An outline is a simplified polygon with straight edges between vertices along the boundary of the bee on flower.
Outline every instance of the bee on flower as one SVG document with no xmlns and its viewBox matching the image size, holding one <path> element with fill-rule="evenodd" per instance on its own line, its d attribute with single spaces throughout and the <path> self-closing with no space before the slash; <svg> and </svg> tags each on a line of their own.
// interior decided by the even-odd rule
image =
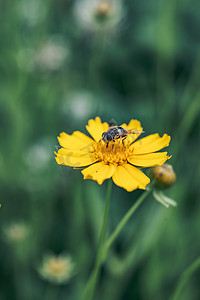
<svg viewBox="0 0 200 300">
<path fill-rule="evenodd" d="M 72 259 L 69 255 L 63 254 L 57 255 L 51 254 L 47 254 L 43 257 L 43 261 L 38 269 L 39 274 L 46 280 L 54 284 L 62 284 L 67 282 L 74 274 L 75 269 L 75 265 Z"/>
<path fill-rule="evenodd" d="M 109 31 L 115 28 L 120 25 L 121 22 L 124 14 L 121 2 L 120 0 L 107 0 L 109 1 L 103 0 L 83 0 L 77 2 L 75 6 L 75 15 L 81 27 L 88 29 L 86 30 L 95 31 Z"/>
<path fill-rule="evenodd" d="M 75 168 L 83 168 L 82 173 L 85 179 L 91 179 L 96 181 L 101 185 L 105 179 L 112 178 L 115 184 L 123 188 L 128 191 L 132 191 L 138 188 L 144 190 L 151 180 L 139 169 L 162 165 L 170 158 L 166 152 L 156 152 L 168 146 L 171 138 L 165 133 L 161 138 L 157 133 L 145 137 L 137 141 L 137 139 L 143 131 L 140 122 L 136 120 L 131 120 L 128 125 L 123 124 L 117 128 L 120 129 L 120 135 L 114 138 L 105 139 L 105 134 L 109 132 L 109 125 L 107 122 L 102 123 L 100 118 L 96 117 L 95 119 L 90 119 L 86 128 L 91 136 L 90 137 L 76 130 L 72 135 L 62 132 L 58 138 L 61 148 L 55 153 L 56 157 L 55 158 L 58 164 L 68 166 Z M 122 133 L 124 133 L 124 137 L 120 138 Z M 133 132 L 130 134 L 127 132 Z"/>
</svg>

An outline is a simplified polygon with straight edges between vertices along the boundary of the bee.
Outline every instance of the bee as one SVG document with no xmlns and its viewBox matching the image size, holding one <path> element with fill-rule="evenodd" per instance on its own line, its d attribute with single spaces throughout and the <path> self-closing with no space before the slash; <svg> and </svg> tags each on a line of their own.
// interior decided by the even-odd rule
<svg viewBox="0 0 200 300">
<path fill-rule="evenodd" d="M 108 143 L 111 141 L 114 141 L 115 143 L 115 140 L 120 139 L 119 142 L 119 144 L 121 140 L 126 138 L 129 134 L 138 134 L 143 132 L 145 131 L 133 130 L 127 130 L 120 126 L 111 126 L 107 131 L 102 133 L 102 140 L 107 143 L 107 146 L 105 147 L 108 147 Z"/>
</svg>

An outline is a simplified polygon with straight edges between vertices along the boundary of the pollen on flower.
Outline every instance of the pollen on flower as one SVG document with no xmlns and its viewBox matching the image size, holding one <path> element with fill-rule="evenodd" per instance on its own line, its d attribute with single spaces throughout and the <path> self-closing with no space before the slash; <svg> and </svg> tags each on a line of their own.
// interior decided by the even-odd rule
<svg viewBox="0 0 200 300">
<path fill-rule="evenodd" d="M 93 153 L 95 157 L 98 161 L 103 162 L 106 164 L 115 164 L 119 165 L 120 164 L 127 163 L 129 157 L 133 151 L 134 150 L 129 148 L 130 144 L 129 142 L 124 140 L 120 142 L 116 141 L 112 141 L 108 143 L 108 144 L 102 141 L 100 141 L 97 143 L 93 145 Z"/>
</svg>

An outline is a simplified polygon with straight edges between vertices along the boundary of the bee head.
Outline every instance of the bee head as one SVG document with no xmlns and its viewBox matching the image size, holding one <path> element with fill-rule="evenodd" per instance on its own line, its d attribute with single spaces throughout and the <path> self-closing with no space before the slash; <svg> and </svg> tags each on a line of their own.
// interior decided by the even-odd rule
<svg viewBox="0 0 200 300">
<path fill-rule="evenodd" d="M 111 141 L 113 139 L 112 135 L 106 132 L 105 131 L 102 135 L 102 140 L 105 142 Z"/>
</svg>

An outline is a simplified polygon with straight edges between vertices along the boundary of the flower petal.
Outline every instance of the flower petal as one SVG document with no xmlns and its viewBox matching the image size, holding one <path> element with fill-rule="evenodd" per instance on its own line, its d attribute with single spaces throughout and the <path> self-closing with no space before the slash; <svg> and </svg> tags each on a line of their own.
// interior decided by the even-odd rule
<svg viewBox="0 0 200 300">
<path fill-rule="evenodd" d="M 125 123 L 120 126 L 122 127 L 128 131 L 128 130 L 132 131 L 130 130 L 136 131 L 134 130 L 139 131 L 143 131 L 143 127 L 142 129 L 141 124 L 138 120 L 133 119 L 131 120 L 130 121 L 128 125 L 125 124 Z M 137 134 L 133 133 L 135 134 L 128 134 L 127 138 L 126 139 L 129 143 L 133 143 L 140 135 L 143 132 Z"/>
<path fill-rule="evenodd" d="M 129 130 L 133 130 L 131 129 L 136 130 L 142 131 L 144 129 L 141 127 L 141 123 L 137 120 L 134 119 L 130 120 L 130 121 L 128 125 L 124 123 L 124 124 L 121 125 L 124 129 Z"/>
<path fill-rule="evenodd" d="M 111 178 L 115 171 L 115 169 L 114 165 L 110 164 L 110 165 L 102 163 L 103 162 L 98 162 L 88 167 L 81 171 L 84 176 L 84 179 L 90 179 L 94 180 L 98 182 L 98 184 L 102 184 L 105 179 Z"/>
<path fill-rule="evenodd" d="M 59 149 L 58 153 L 55 152 L 56 157 L 55 158 L 58 164 L 63 165 L 64 165 L 76 168 L 83 167 L 93 164 L 97 160 L 93 157 L 92 153 L 87 153 L 79 154 L 76 152 L 70 151 L 70 152 L 66 149 L 62 148 L 60 149 Z"/>
<path fill-rule="evenodd" d="M 78 150 L 85 149 L 89 149 L 94 142 L 91 138 L 82 133 L 78 131 L 76 131 L 71 135 L 69 135 L 64 132 L 62 132 L 58 138 L 58 140 L 61 146 L 68 149 L 80 149 Z"/>
<path fill-rule="evenodd" d="M 165 134 L 161 137 L 156 133 L 143 138 L 137 141 L 130 146 L 130 148 L 134 149 L 134 155 L 136 154 L 140 154 L 151 153 L 159 150 L 168 146 L 171 139 L 171 137 L 166 134 Z"/>
<path fill-rule="evenodd" d="M 167 152 L 159 152 L 157 153 L 152 153 L 137 155 L 132 155 L 132 156 L 128 158 L 129 163 L 130 163 L 136 166 L 143 167 L 149 167 L 158 166 L 164 164 L 166 160 L 170 158 L 167 154 Z"/>
<path fill-rule="evenodd" d="M 129 164 L 122 164 L 124 165 L 117 166 L 114 174 L 112 177 L 115 184 L 127 190 L 128 191 L 132 191 L 138 188 L 143 189 L 145 189 L 146 185 L 150 182 L 150 179 L 141 171 L 137 168 Z"/>
<path fill-rule="evenodd" d="M 60 155 L 68 156 L 79 157 L 89 157 L 93 156 L 93 153 L 90 151 L 86 151 L 83 149 L 79 150 L 77 149 L 73 150 L 75 149 L 68 149 L 62 148 L 60 149 L 59 149 L 57 153 Z"/>
<path fill-rule="evenodd" d="M 91 121 L 90 119 L 87 126 L 86 124 L 86 129 L 95 140 L 95 141 L 99 142 L 100 141 L 102 137 L 102 133 L 108 130 L 109 126 L 107 122 L 102 123 L 100 118 L 98 117 L 96 117 L 95 120 L 91 119 Z"/>
</svg>

